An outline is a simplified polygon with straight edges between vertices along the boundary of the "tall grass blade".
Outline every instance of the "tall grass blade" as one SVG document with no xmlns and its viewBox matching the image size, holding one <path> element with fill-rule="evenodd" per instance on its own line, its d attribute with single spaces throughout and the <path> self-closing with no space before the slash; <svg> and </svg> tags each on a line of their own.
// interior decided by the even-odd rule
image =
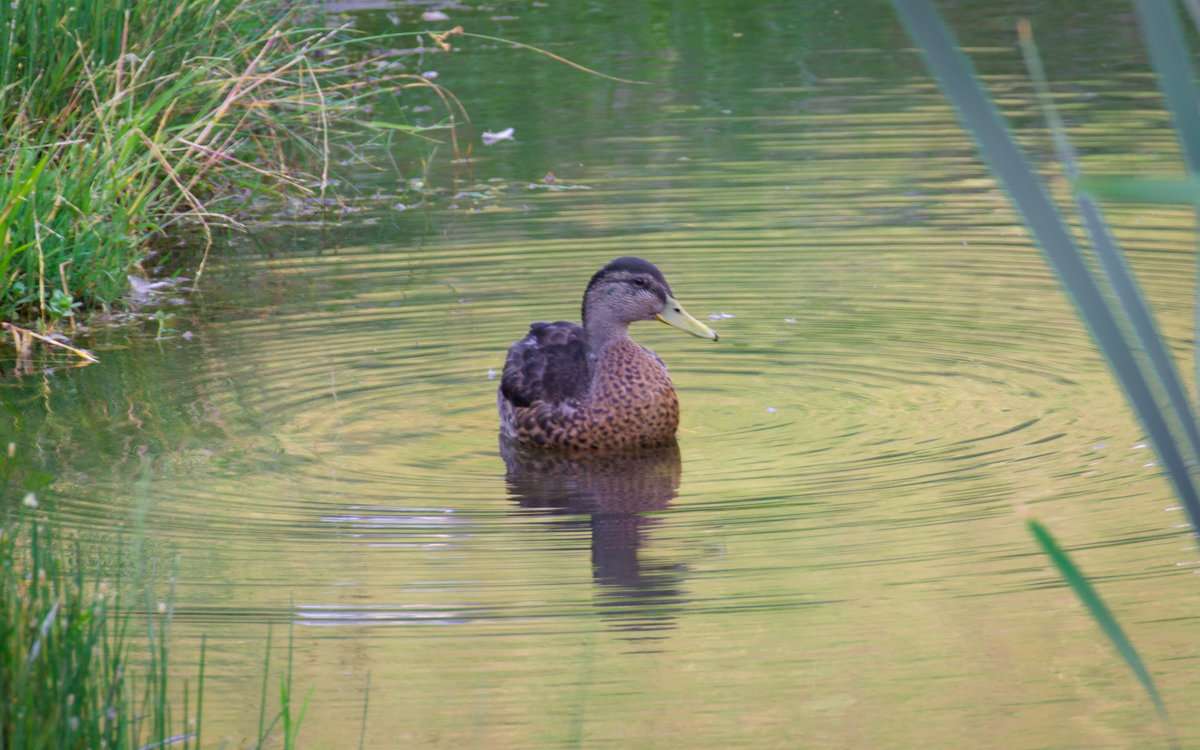
<svg viewBox="0 0 1200 750">
<path fill-rule="evenodd" d="M 268 684 L 272 635 L 272 625 L 268 623 L 266 646 L 263 667 L 263 680 L 261 688 L 257 741 L 254 747 L 261 747 L 265 738 L 265 719 Z"/>
<path fill-rule="evenodd" d="M 1200 28 L 1200 0 L 1183 0 L 1183 3 L 1195 27 Z"/>
<path fill-rule="evenodd" d="M 1183 36 L 1181 22 L 1174 3 L 1162 0 L 1133 0 L 1144 35 L 1150 59 L 1159 77 L 1159 82 L 1176 128 L 1191 175 L 1200 174 L 1200 96 L 1194 80 L 1193 69 Z M 1200 335 L 1200 284 L 1198 284 L 1194 315 L 1194 330 Z M 1200 368 L 1200 346 L 1195 350 L 1196 364 Z"/>
<path fill-rule="evenodd" d="M 198 681 L 197 686 L 196 723 L 196 728 L 195 737 L 197 750 L 203 747 L 202 742 L 203 712 L 204 688 L 204 677 L 206 658 L 206 633 L 201 638 Z"/>
<path fill-rule="evenodd" d="M 1095 198 L 1121 202 L 1193 206 L 1200 205 L 1200 177 L 1185 178 L 1137 177 L 1081 177 L 1076 184 L 1076 189 L 1089 194 Z"/>
<path fill-rule="evenodd" d="M 1135 353 L 1074 240 L 1042 184 L 1007 129 L 989 97 L 985 94 L 970 64 L 955 44 L 954 38 L 928 0 L 892 0 L 905 26 L 924 54 L 925 60 L 947 97 L 954 103 L 967 130 L 972 134 L 986 163 L 1005 189 L 1039 243 L 1040 248 L 1094 336 L 1152 442 L 1196 532 L 1200 535 L 1200 499 L 1184 458 L 1158 402 L 1158 396 L 1143 373 Z"/>
<path fill-rule="evenodd" d="M 1045 526 L 1035 519 L 1027 518 L 1026 526 L 1041 548 L 1087 609 L 1092 618 L 1100 628 L 1137 677 L 1163 723 L 1170 729 L 1170 718 L 1153 679 L 1133 645 L 1108 608 L 1082 572 L 1074 563 Z"/>
<path fill-rule="evenodd" d="M 363 750 L 365 746 L 365 740 L 370 692 L 370 670 L 368 669 L 366 673 L 362 720 L 361 725 L 360 733 L 359 750 Z"/>
<path fill-rule="evenodd" d="M 1194 81 L 1192 65 L 1182 33 L 1182 25 L 1175 3 L 1162 0 L 1133 0 L 1143 32 L 1150 60 L 1159 76 L 1160 84 L 1183 148 L 1185 157 L 1192 173 L 1200 172 L 1200 94 Z"/>
<path fill-rule="evenodd" d="M 281 681 L 281 712 L 283 736 L 283 745 L 286 750 L 294 750 L 297 746 L 299 729 L 307 710 L 315 685 L 311 686 L 302 704 L 298 713 L 294 713 L 292 702 L 293 691 L 292 686 L 294 671 L 294 619 L 289 624 L 287 664 L 286 672 Z"/>
<path fill-rule="evenodd" d="M 1190 449 L 1189 459 L 1193 466 L 1200 462 L 1200 432 L 1184 387 L 1149 308 L 1096 202 L 1087 194 L 1077 190 L 1075 194 L 1076 206 L 1101 267 L 1122 313 L 1136 335 L 1138 343 L 1149 361 L 1148 375 L 1157 381 L 1156 385 L 1167 395 L 1171 408 L 1167 415 L 1173 417 L 1177 429 L 1185 435 Z M 1050 129 L 1057 154 L 1067 178 L 1074 184 L 1078 184 L 1081 174 L 1076 153 L 1068 139 L 1065 126 L 1054 103 L 1029 23 L 1023 20 L 1019 25 L 1021 47 L 1043 111 Z"/>
</svg>

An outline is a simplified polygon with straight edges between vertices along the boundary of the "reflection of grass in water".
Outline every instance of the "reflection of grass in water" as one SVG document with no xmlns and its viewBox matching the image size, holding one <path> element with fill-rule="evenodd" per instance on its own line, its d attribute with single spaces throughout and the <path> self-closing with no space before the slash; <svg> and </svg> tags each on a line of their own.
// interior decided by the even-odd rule
<svg viewBox="0 0 1200 750">
<path fill-rule="evenodd" d="M 145 600 L 145 608 L 125 605 L 121 597 L 125 584 L 120 578 L 113 584 L 87 578 L 81 549 L 75 545 L 73 555 L 63 551 L 66 544 L 49 526 L 37 519 L 8 517 L 0 528 L 0 746 L 8 750 L 160 747 L 172 744 L 201 747 L 205 643 L 201 641 L 195 702 L 191 704 L 188 679 L 179 684 L 169 671 L 169 632 L 173 617 L 173 597 L 156 604 L 148 584 L 129 587 Z M 282 727 L 284 747 L 293 748 L 308 699 L 296 714 L 291 707 L 292 648 L 289 637 L 288 666 L 281 680 L 279 713 L 261 730 L 254 746 L 261 747 L 278 722 Z M 146 618 L 146 643 L 140 647 L 128 633 L 140 611 Z M 264 704 L 268 668 L 264 664 Z"/>
<path fill-rule="evenodd" d="M 965 127 L 975 138 L 979 151 L 1036 237 L 1042 251 L 1092 333 L 1161 458 L 1167 476 L 1188 513 L 1195 530 L 1200 534 L 1200 499 L 1188 466 L 1200 465 L 1200 433 L 1180 379 L 1145 302 L 1096 204 L 1086 193 L 1077 193 L 1076 206 L 1104 276 L 1098 280 L 1033 169 L 1028 163 L 951 34 L 927 0 L 893 0 L 905 24 L 947 97 L 955 104 Z M 1196 117 L 1200 100 L 1195 91 L 1174 6 L 1152 0 L 1135 1 L 1169 106 L 1195 169 L 1200 163 L 1200 121 Z M 1164 723 L 1169 727 L 1166 710 L 1148 670 L 1097 593 L 1043 525 L 1031 518 L 1028 529 L 1140 681 Z M 1054 138 L 1056 149 L 1069 178 L 1078 183 L 1079 167 L 1047 91 L 1039 59 L 1027 25 L 1022 24 L 1022 41 L 1026 57 Z"/>
</svg>

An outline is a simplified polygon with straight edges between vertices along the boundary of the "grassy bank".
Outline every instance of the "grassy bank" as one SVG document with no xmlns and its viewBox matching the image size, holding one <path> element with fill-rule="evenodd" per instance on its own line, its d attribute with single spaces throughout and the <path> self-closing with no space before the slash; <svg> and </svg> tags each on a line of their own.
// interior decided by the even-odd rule
<svg viewBox="0 0 1200 750">
<path fill-rule="evenodd" d="M 77 309 L 103 307 L 122 295 L 130 269 L 146 256 L 148 242 L 187 223 L 207 236 L 214 226 L 235 224 L 240 202 L 273 190 L 323 199 L 331 155 L 364 102 L 403 85 L 432 85 L 412 75 L 375 76 L 367 86 L 355 80 L 371 60 L 341 58 L 344 33 L 298 17 L 292 3 L 275 4 L 252 0 L 182 0 L 153 10 L 132 0 L 19 0 L 0 4 L 0 284 L 0 320 L 36 321 L 43 329 L 70 318 Z"/>
</svg>

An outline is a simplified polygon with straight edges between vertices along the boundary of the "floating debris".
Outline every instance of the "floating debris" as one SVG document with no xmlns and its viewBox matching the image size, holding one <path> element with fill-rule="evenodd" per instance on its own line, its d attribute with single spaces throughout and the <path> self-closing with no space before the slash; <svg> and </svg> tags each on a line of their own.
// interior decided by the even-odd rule
<svg viewBox="0 0 1200 750">
<path fill-rule="evenodd" d="M 484 145 L 492 145 L 502 140 L 514 140 L 514 128 L 510 127 L 498 132 L 485 131 L 481 136 L 482 141 Z"/>
<path fill-rule="evenodd" d="M 422 20 L 428 22 L 442 22 L 450 20 L 450 16 L 439 10 L 432 10 L 422 13 Z"/>
<path fill-rule="evenodd" d="M 178 281 L 173 279 L 169 279 L 156 281 L 145 280 L 135 276 L 129 275 L 127 279 L 130 285 L 130 295 L 131 299 L 141 302 L 147 300 L 151 297 L 153 292 L 166 288 L 170 288 L 177 285 Z"/>
</svg>

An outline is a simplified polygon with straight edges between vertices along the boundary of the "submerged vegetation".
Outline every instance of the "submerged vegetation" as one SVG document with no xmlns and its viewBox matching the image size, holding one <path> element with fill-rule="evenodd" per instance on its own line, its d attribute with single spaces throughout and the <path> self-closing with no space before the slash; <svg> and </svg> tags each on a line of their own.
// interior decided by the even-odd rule
<svg viewBox="0 0 1200 750">
<path fill-rule="evenodd" d="M 145 257 L 148 242 L 183 223 L 198 228 L 210 242 L 212 227 L 236 225 L 239 207 L 249 196 L 268 193 L 308 196 L 323 211 L 333 164 L 350 159 L 350 133 L 361 142 L 364 129 L 382 136 L 419 130 L 403 124 L 353 121 L 374 101 L 409 86 L 431 87 L 445 104 L 452 131 L 457 102 L 447 92 L 394 62 L 380 65 L 369 53 L 346 55 L 351 38 L 346 28 L 327 28 L 301 16 L 298 7 L 253 0 L 183 0 L 155 13 L 130 0 L 19 0 L 0 4 L 0 264 L 0 319 L 36 321 L 44 331 L 72 318 L 80 308 L 102 308 L 117 299 L 128 285 L 127 274 Z M 433 34 L 432 52 L 447 45 Z"/>
</svg>

